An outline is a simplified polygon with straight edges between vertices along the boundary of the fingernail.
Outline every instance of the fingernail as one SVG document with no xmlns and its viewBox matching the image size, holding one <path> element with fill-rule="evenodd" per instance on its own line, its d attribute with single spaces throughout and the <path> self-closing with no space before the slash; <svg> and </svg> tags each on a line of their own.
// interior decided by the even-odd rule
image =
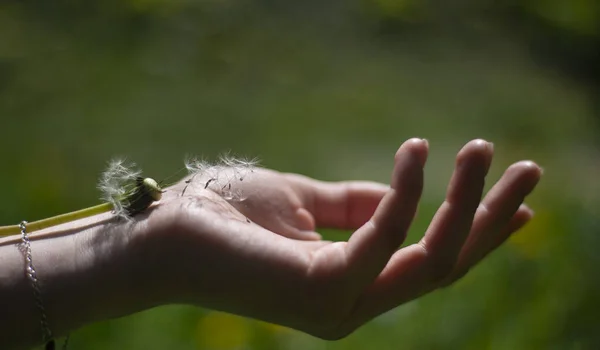
<svg viewBox="0 0 600 350">
<path fill-rule="evenodd" d="M 469 143 L 471 146 L 472 147 L 474 146 L 480 149 L 484 149 L 489 151 L 493 151 L 494 147 L 494 145 L 493 143 L 483 139 L 477 139 Z M 466 145 L 462 147 L 464 148 L 468 145 Z"/>
<path fill-rule="evenodd" d="M 483 139 L 478 139 L 471 142 L 471 147 L 474 146 L 478 149 L 479 159 L 485 162 L 483 165 L 486 175 L 491 165 L 493 154 L 494 144 Z M 459 153 L 457 160 L 457 168 L 463 168 L 468 162 L 473 160 L 473 157 L 466 157 L 463 153 L 465 149 L 466 145 L 465 144 Z"/>
<path fill-rule="evenodd" d="M 487 160 L 486 165 L 486 174 L 488 173 L 491 166 L 493 154 L 494 154 L 494 143 L 490 142 L 487 142 L 486 147 L 488 148 L 490 155 Z"/>
<path fill-rule="evenodd" d="M 528 208 L 527 207 L 528 211 L 532 217 L 535 215 L 535 211 L 529 207 Z"/>
<path fill-rule="evenodd" d="M 404 143 L 398 150 L 395 155 L 395 161 L 396 163 L 400 162 L 417 160 L 422 168 L 424 167 L 427 159 L 428 151 L 428 140 L 421 138 L 411 138 Z M 410 147 L 410 151 L 406 148 Z"/>
<path fill-rule="evenodd" d="M 526 210 L 532 217 L 535 213 L 534 210 L 529 206 L 527 204 L 523 203 L 520 207 L 524 210 Z"/>
<path fill-rule="evenodd" d="M 419 154 L 419 161 L 422 169 L 423 168 L 424 168 L 427 161 L 429 144 L 427 139 L 421 139 L 421 141 L 424 145 L 426 149 L 426 151 L 422 153 Z"/>
</svg>

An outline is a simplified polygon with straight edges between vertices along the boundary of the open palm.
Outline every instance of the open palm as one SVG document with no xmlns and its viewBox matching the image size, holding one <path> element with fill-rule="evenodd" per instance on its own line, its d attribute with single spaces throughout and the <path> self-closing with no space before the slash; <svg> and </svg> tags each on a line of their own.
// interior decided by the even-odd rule
<svg viewBox="0 0 600 350">
<path fill-rule="evenodd" d="M 417 208 L 423 186 L 423 169 L 428 153 L 427 141 L 412 138 L 403 144 L 397 152 L 390 186 L 361 181 L 328 183 L 297 175 L 257 169 L 240 184 L 248 197 L 242 202 L 228 202 L 215 191 L 204 190 L 202 182 L 189 196 L 177 195 L 186 183 L 175 185 L 149 219 L 163 224 L 150 225 L 170 238 L 164 247 L 173 263 L 163 267 L 171 272 L 169 281 L 177 292 L 171 301 L 189 303 L 255 318 L 291 327 L 325 339 L 336 339 L 346 336 L 376 316 L 402 304 L 455 281 L 531 219 L 533 212 L 522 203 L 538 182 L 542 171 L 534 162 L 524 161 L 511 165 L 482 201 L 484 181 L 491 162 L 493 150 L 491 144 L 481 140 L 469 142 L 457 155 L 456 168 L 449 185 L 446 197 L 420 242 L 398 250 L 404 240 Z M 322 226 L 355 230 L 348 242 L 323 242 L 315 231 Z"/>
</svg>

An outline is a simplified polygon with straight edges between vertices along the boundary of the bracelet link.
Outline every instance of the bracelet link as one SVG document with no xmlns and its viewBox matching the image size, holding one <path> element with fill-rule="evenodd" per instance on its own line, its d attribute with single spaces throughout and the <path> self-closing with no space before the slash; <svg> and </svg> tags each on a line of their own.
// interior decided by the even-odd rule
<svg viewBox="0 0 600 350">
<path fill-rule="evenodd" d="M 34 266 L 31 248 L 31 243 L 26 231 L 27 221 L 22 221 L 19 225 L 21 232 L 22 241 L 25 249 L 26 273 L 32 287 L 36 306 L 40 313 L 40 324 L 42 332 L 43 341 L 46 342 L 45 350 L 54 350 L 55 344 L 52 333 L 49 326 L 47 316 L 43 305 L 41 289 L 39 283 L 36 270 Z"/>
</svg>

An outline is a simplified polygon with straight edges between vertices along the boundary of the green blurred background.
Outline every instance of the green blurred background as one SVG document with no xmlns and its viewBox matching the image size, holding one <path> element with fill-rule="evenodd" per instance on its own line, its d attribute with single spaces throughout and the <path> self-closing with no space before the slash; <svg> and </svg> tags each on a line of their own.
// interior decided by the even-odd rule
<svg viewBox="0 0 600 350">
<path fill-rule="evenodd" d="M 71 349 L 380 349 L 600 349 L 598 311 L 600 307 L 600 214 L 600 141 L 600 3 L 596 0 L 454 0 L 334 0 L 330 1 L 224 0 L 58 0 L 42 2 L 24 0 L 0 2 L 0 101 L 3 201 L 0 205 L 0 223 L 13 224 L 97 204 L 96 180 L 109 158 L 127 156 L 155 178 L 166 177 L 182 167 L 186 154 L 213 158 L 224 151 L 261 159 L 264 166 L 329 180 L 364 179 L 388 182 L 395 150 L 407 137 L 428 137 L 431 146 L 422 209 L 407 242 L 417 241 L 443 198 L 456 151 L 471 138 L 485 138 L 495 143 L 496 155 L 487 185 L 498 179 L 505 167 L 521 159 L 534 159 L 546 169 L 542 183 L 528 201 L 537 213 L 536 219 L 458 284 L 386 313 L 344 340 L 329 343 L 277 326 L 187 306 L 161 307 L 124 318 L 87 326 L 72 334 Z M 346 239 L 348 233 L 327 231 L 327 239 Z"/>
</svg>

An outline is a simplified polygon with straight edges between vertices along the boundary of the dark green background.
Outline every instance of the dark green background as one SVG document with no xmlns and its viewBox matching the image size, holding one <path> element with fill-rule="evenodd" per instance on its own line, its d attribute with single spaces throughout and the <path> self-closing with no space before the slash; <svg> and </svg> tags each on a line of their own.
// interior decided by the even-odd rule
<svg viewBox="0 0 600 350">
<path fill-rule="evenodd" d="M 546 169 L 542 183 L 528 201 L 537 213 L 535 220 L 459 283 L 383 315 L 341 342 L 325 342 L 284 328 L 190 307 L 170 306 L 83 328 L 72 334 L 71 349 L 561 349 L 599 349 L 597 310 L 600 306 L 599 247 L 600 157 L 598 153 L 600 5 L 596 0 L 502 1 L 381 0 L 306 2 L 223 0 L 105 0 L 53 2 L 8 1 L 0 3 L 0 117 L 3 200 L 0 206 L 0 222 L 5 225 L 49 216 L 98 203 L 96 180 L 110 158 L 124 156 L 140 165 L 148 175 L 160 179 L 180 169 L 187 154 L 212 159 L 224 151 L 261 159 L 264 166 L 329 180 L 356 179 L 388 181 L 396 148 L 408 137 L 428 137 L 431 148 L 422 208 L 408 240 L 417 241 L 443 197 L 457 150 L 471 138 L 485 138 L 495 143 L 496 154 L 487 187 L 513 162 L 530 157 Z M 325 232 L 329 238 L 344 239 L 345 233 Z"/>
</svg>

